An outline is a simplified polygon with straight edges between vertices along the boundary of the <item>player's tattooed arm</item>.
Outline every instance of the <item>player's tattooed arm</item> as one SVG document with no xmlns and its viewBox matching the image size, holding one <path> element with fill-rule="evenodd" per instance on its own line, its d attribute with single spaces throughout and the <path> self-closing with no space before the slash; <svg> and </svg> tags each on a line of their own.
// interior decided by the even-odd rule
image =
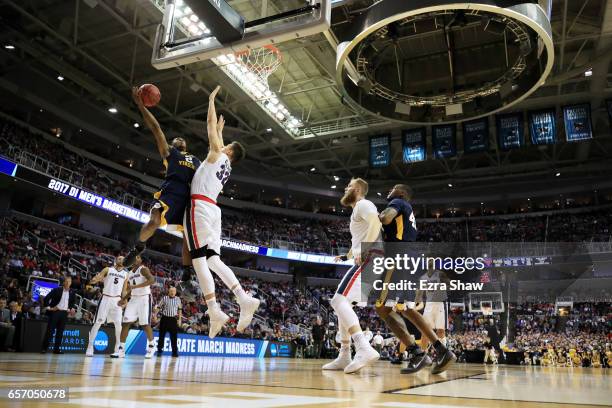
<svg viewBox="0 0 612 408">
<path fill-rule="evenodd" d="M 132 96 L 142 115 L 145 124 L 152 132 L 155 138 L 159 153 L 164 160 L 170 154 L 170 148 L 166 140 L 166 137 L 154 115 L 145 107 L 141 97 L 138 92 L 138 87 L 132 87 Z"/>
<path fill-rule="evenodd" d="M 91 279 L 89 283 L 93 285 L 98 283 L 103 279 L 105 278 L 108 273 L 109 269 L 110 268 L 106 267 L 105 268 Z"/>
<path fill-rule="evenodd" d="M 217 114 L 216 115 L 215 100 L 216 96 L 220 89 L 220 86 L 217 86 L 211 93 L 209 97 L 209 103 L 207 121 L 207 128 L 209 143 L 210 150 L 209 155 L 209 161 L 216 161 L 217 158 L 223 147 L 222 139 L 219 134 Z"/>
<path fill-rule="evenodd" d="M 380 222 L 384 225 L 389 225 L 398 214 L 397 210 L 391 207 L 387 207 L 378 215 Z"/>
</svg>

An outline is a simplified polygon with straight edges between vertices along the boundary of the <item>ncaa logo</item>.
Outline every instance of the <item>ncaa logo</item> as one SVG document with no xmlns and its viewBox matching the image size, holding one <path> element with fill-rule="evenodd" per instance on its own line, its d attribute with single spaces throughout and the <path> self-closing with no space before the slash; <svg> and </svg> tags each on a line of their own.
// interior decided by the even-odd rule
<svg viewBox="0 0 612 408">
<path fill-rule="evenodd" d="M 94 349 L 101 352 L 105 351 L 108 347 L 109 343 L 109 339 L 107 334 L 103 331 L 99 331 L 94 341 Z"/>
</svg>

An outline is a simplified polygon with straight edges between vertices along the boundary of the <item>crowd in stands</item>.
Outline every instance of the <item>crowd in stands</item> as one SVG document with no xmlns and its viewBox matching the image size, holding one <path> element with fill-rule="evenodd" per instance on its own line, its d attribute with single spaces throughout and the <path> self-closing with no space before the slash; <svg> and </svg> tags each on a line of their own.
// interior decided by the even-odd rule
<svg viewBox="0 0 612 408">
<path fill-rule="evenodd" d="M 0 121 L 0 152 L 11 159 L 16 160 L 20 157 L 20 162 L 27 166 L 80 186 L 103 196 L 122 202 L 127 198 L 126 193 L 146 202 L 152 202 L 151 193 L 144 191 L 141 185 L 132 180 L 121 178 L 110 172 L 105 171 L 88 159 L 66 148 L 62 144 L 50 142 L 41 136 L 30 132 L 26 129 L 4 121 Z M 71 180 L 66 172 L 62 172 L 60 167 L 73 171 L 75 179 Z M 28 154 L 36 155 L 45 160 L 36 160 Z"/>
</svg>

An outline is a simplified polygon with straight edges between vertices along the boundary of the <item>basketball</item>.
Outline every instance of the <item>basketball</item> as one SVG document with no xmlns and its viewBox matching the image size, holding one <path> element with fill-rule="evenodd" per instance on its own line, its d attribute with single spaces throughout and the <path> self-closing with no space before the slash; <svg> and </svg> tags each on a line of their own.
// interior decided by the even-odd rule
<svg viewBox="0 0 612 408">
<path fill-rule="evenodd" d="M 139 95 L 141 96 L 143 103 L 146 107 L 155 107 L 159 103 L 161 98 L 161 94 L 159 90 L 155 85 L 151 84 L 143 84 L 139 89 Z"/>
</svg>

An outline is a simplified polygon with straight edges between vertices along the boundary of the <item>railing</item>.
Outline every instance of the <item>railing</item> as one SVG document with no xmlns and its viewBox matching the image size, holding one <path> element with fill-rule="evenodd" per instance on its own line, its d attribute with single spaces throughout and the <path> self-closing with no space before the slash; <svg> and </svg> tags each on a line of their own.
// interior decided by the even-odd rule
<svg viewBox="0 0 612 408">
<path fill-rule="evenodd" d="M 57 258 L 59 264 L 61 262 L 62 252 L 52 246 L 48 243 L 45 243 L 44 252 L 44 253 L 48 254 Z"/>
<path fill-rule="evenodd" d="M 37 249 L 39 247 L 40 243 L 40 238 L 29 230 L 24 230 L 23 238 L 29 240 L 27 241 L 32 242 L 33 240 L 33 244 L 32 246 Z"/>
<path fill-rule="evenodd" d="M 68 261 L 68 267 L 71 267 L 78 270 L 82 278 L 87 279 L 89 279 L 89 268 L 74 258 L 71 257 Z"/>
</svg>

